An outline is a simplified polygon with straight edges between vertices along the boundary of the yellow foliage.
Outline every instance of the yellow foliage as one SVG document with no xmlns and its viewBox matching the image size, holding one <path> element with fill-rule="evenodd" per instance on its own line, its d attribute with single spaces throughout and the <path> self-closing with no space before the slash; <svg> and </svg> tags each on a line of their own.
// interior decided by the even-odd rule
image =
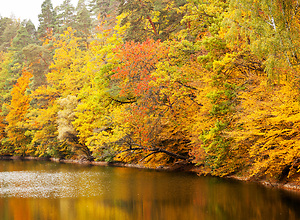
<svg viewBox="0 0 300 220">
<path fill-rule="evenodd" d="M 33 109 L 29 112 L 28 117 L 28 123 L 31 129 L 31 133 L 32 139 L 30 146 L 31 149 L 34 150 L 34 155 L 39 157 L 48 156 L 53 156 L 53 150 L 58 143 L 57 142 L 58 131 L 57 133 L 57 126 L 56 122 L 57 118 L 58 106 L 54 104 L 55 105 L 50 105 L 46 108 L 38 109 Z"/>
<path fill-rule="evenodd" d="M 247 162 L 250 166 L 251 175 L 256 177 L 267 175 L 273 178 L 282 178 L 291 171 L 298 170 L 298 167 L 293 165 L 300 155 L 299 141 L 300 115 L 299 95 L 298 90 L 295 86 L 293 79 L 286 80 L 282 79 L 275 85 L 271 87 L 267 84 L 268 78 L 264 76 L 252 76 L 252 82 L 245 91 L 241 92 L 239 96 L 240 102 L 239 110 L 236 116 L 236 120 L 234 126 L 240 129 L 227 133 L 235 142 L 241 149 L 247 147 L 249 152 L 249 157 Z"/>
<path fill-rule="evenodd" d="M 118 140 L 123 136 L 123 127 L 127 128 L 125 123 L 120 127 L 120 118 L 124 109 L 122 106 L 111 107 L 112 101 L 108 90 L 109 82 L 110 68 L 118 62 L 115 57 L 114 52 L 115 48 L 122 42 L 121 35 L 124 30 L 120 30 L 117 25 L 116 30 L 99 33 L 96 40 L 91 43 L 89 48 L 89 52 L 86 56 L 87 63 L 86 61 L 84 68 L 81 69 L 80 73 L 84 76 L 88 79 L 78 93 L 78 97 L 80 101 L 75 111 L 76 119 L 72 122 L 78 134 L 80 144 L 84 144 L 98 156 L 101 157 L 100 153 L 103 148 L 111 148 L 112 152 L 114 146 L 107 147 L 108 144 Z"/>
<path fill-rule="evenodd" d="M 6 121 L 8 122 L 8 126 L 6 128 L 7 135 L 8 139 L 16 148 L 16 154 L 25 155 L 26 151 L 27 144 L 29 144 L 30 138 L 26 134 L 26 124 L 27 119 L 26 114 L 28 113 L 29 105 L 31 99 L 29 95 L 27 95 L 27 91 L 31 76 L 33 75 L 29 72 L 23 70 L 22 75 L 18 80 L 17 83 L 13 88 L 11 93 L 12 97 L 11 103 L 9 106 L 10 111 L 6 117 Z"/>
<path fill-rule="evenodd" d="M 70 28 L 63 33 L 54 43 L 54 47 L 56 47 L 55 54 L 53 57 L 54 61 L 50 66 L 50 72 L 46 75 L 48 84 L 63 96 L 65 97 L 68 95 L 77 95 L 79 90 L 87 83 L 91 80 L 88 74 L 84 74 L 83 68 L 85 67 L 85 64 L 90 58 L 86 49 L 85 51 L 80 38 L 74 36 L 75 31 Z"/>
</svg>

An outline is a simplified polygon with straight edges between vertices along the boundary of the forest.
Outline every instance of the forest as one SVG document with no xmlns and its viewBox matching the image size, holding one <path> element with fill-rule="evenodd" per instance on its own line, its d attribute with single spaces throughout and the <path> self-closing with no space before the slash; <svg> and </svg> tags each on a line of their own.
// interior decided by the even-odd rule
<svg viewBox="0 0 300 220">
<path fill-rule="evenodd" d="M 121 161 L 127 163 L 141 164 L 148 167 L 173 166 L 177 164 L 191 164 L 198 168 L 200 175 L 226 176 L 237 173 L 254 179 L 263 178 L 278 180 L 295 178 L 300 170 L 300 46 L 300 2 L 296 0 L 238 0 L 79 0 L 76 8 L 67 0 L 54 9 L 51 0 L 45 0 L 42 5 L 37 29 L 30 20 L 0 17 L 0 155 L 46 157 L 102 161 Z"/>
</svg>

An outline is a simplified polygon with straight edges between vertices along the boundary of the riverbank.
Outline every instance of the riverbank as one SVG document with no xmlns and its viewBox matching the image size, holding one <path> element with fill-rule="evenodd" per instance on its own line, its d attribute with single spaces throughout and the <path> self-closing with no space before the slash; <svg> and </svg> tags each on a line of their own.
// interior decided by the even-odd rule
<svg viewBox="0 0 300 220">
<path fill-rule="evenodd" d="M 177 164 L 174 166 L 166 167 L 168 166 L 161 166 L 157 168 L 151 168 L 144 166 L 136 164 L 129 164 L 121 162 L 113 162 L 97 161 L 79 160 L 65 159 L 53 158 L 33 157 L 11 156 L 0 156 L 0 160 L 23 160 L 49 161 L 57 163 L 75 164 L 82 165 L 100 166 L 121 167 L 125 167 L 139 169 L 151 169 L 160 171 L 183 172 L 194 173 L 195 175 L 199 173 L 199 168 L 190 164 L 186 165 L 187 164 Z M 224 177 L 224 178 L 236 180 L 246 182 L 252 182 L 263 185 L 266 187 L 277 188 L 285 190 L 294 191 L 300 193 L 300 175 L 299 175 L 291 180 L 290 181 L 286 180 L 280 182 L 270 181 L 265 179 L 255 180 L 247 176 L 232 175 Z"/>
</svg>

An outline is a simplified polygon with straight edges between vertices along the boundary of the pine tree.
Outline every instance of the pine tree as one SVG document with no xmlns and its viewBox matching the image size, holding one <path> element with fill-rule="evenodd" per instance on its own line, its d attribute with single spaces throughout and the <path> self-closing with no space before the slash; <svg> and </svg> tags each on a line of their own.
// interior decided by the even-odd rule
<svg viewBox="0 0 300 220">
<path fill-rule="evenodd" d="M 78 4 L 76 8 L 76 18 L 75 29 L 79 32 L 78 35 L 83 38 L 86 39 L 91 33 L 92 25 L 92 21 L 91 14 L 88 10 L 85 4 L 85 0 L 79 0 Z"/>
<path fill-rule="evenodd" d="M 14 54 L 13 61 L 11 64 L 13 72 L 17 75 L 20 75 L 24 64 L 24 56 L 22 52 L 22 49 L 28 45 L 32 43 L 34 43 L 34 39 L 29 35 L 25 26 L 21 25 L 20 26 L 18 32 L 17 30 L 17 35 L 13 38 L 11 46 L 9 49 L 9 50 L 14 51 Z"/>
<path fill-rule="evenodd" d="M 55 8 L 55 10 L 57 14 L 57 21 L 59 29 L 59 33 L 63 33 L 63 31 L 67 30 L 68 27 L 70 27 L 74 28 L 75 22 L 75 9 L 70 0 L 64 0 L 62 4 L 59 6 Z"/>
<path fill-rule="evenodd" d="M 145 40 L 149 38 L 164 40 L 168 39 L 172 33 L 178 32 L 181 28 L 180 22 L 183 17 L 183 13 L 177 9 L 186 4 L 185 0 L 181 0 L 155 1 L 131 0 L 129 1 L 125 0 L 121 0 L 119 6 L 119 13 L 125 15 L 122 21 L 121 25 L 128 25 L 127 32 L 125 38 L 126 41 L 132 41 L 140 42 Z"/>
<path fill-rule="evenodd" d="M 10 18 L 4 17 L 5 18 L 0 18 L 0 46 L 1 51 L 4 50 L 5 46 L 4 47 L 5 43 L 7 43 L 4 34 L 5 31 L 7 26 L 13 22 L 14 21 Z"/>
<path fill-rule="evenodd" d="M 53 6 L 51 2 L 51 0 L 46 0 L 42 3 L 41 8 L 42 13 L 38 15 L 40 26 L 39 24 L 38 31 L 38 38 L 43 40 L 44 39 L 46 38 L 54 32 L 55 32 L 56 24 L 56 14 L 53 8 Z"/>
<path fill-rule="evenodd" d="M 12 19 L 10 18 L 4 17 L 0 17 L 0 35 L 1 37 L 5 29 L 9 22 L 11 22 Z"/>
<path fill-rule="evenodd" d="M 32 39 L 33 44 L 34 43 L 38 43 L 37 35 L 37 31 L 34 25 L 31 20 L 27 20 L 29 21 L 25 21 L 24 24 L 27 31 L 29 35 Z"/>
<path fill-rule="evenodd" d="M 11 20 L 7 20 L 4 26 L 6 26 L 5 27 L 1 36 L 1 41 L 0 50 L 3 51 L 7 51 L 7 49 L 11 46 L 11 42 L 13 38 L 17 35 L 17 32 L 20 26 L 20 22 L 16 21 L 17 20 L 9 19 Z"/>
<path fill-rule="evenodd" d="M 29 34 L 26 28 L 22 25 L 21 25 L 17 33 L 17 34 L 12 41 L 12 45 L 11 48 L 16 51 L 20 52 L 22 48 L 23 48 L 28 45 L 32 43 L 34 43 L 34 39 Z"/>
<path fill-rule="evenodd" d="M 2 114 L 4 114 L 4 115 L 8 113 L 7 110 L 3 104 L 9 104 L 11 100 L 11 90 L 16 82 L 18 77 L 14 75 L 14 74 L 11 69 L 10 62 L 11 64 L 13 59 L 14 53 L 11 51 L 0 55 L 2 56 L 1 57 L 0 64 L 0 105 L 2 108 Z"/>
<path fill-rule="evenodd" d="M 46 84 L 47 82 L 45 75 L 48 72 L 52 59 L 51 53 L 44 44 L 42 47 L 36 44 L 30 44 L 22 49 L 22 53 L 24 54 L 24 58 L 28 67 L 28 68 L 32 73 L 34 77 L 32 84 L 30 84 L 30 89 L 34 90 L 40 86 Z"/>
<path fill-rule="evenodd" d="M 115 13 L 117 9 L 119 4 L 117 0 L 91 0 L 89 5 L 94 16 L 96 17 L 105 18 L 109 15 L 115 14 Z"/>
</svg>

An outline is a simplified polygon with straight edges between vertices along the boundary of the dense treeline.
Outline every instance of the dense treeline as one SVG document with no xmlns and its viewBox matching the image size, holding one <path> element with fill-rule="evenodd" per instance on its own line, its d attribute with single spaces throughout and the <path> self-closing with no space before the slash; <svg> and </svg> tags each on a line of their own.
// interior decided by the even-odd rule
<svg viewBox="0 0 300 220">
<path fill-rule="evenodd" d="M 36 30 L 32 22 L 0 18 L 0 49 L 1 133 L 1 155 L 11 155 L 106 160 L 118 160 L 155 167 L 168 164 L 191 163 L 199 167 L 200 173 L 222 176 L 240 172 L 254 178 L 265 177 L 279 179 L 293 177 L 299 170 L 300 161 L 299 48 L 300 7 L 297 0 L 280 1 L 276 0 L 257 1 L 253 0 L 168 0 L 164 1 L 142 0 L 105 0 L 79 1 L 76 8 L 67 0 L 54 9 L 50 0 L 44 0 L 39 18 L 40 25 Z"/>
</svg>

